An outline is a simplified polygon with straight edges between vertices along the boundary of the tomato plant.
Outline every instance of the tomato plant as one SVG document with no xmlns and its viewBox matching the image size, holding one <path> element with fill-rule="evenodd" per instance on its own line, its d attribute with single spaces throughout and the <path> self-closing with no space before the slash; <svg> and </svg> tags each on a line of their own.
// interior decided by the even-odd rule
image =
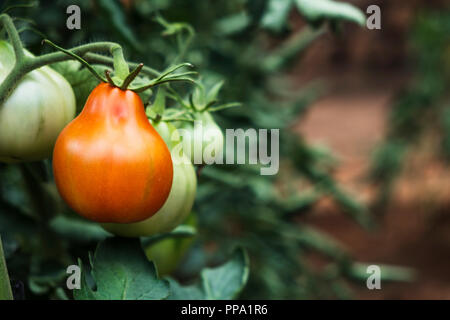
<svg viewBox="0 0 450 320">
<path fill-rule="evenodd" d="M 197 180 L 195 170 L 188 157 L 182 153 L 172 152 L 171 155 L 174 163 L 173 172 L 173 181 L 169 196 L 160 210 L 151 217 L 141 222 L 124 224 L 101 224 L 108 231 L 119 236 L 132 237 L 148 236 L 160 233 L 169 232 L 185 220 L 187 216 L 191 211 L 195 199 Z M 153 124 L 155 128 L 159 133 L 171 151 L 175 145 L 181 141 L 178 131 L 172 124 L 161 121 Z"/>
<path fill-rule="evenodd" d="M 23 77 L 8 98 L 0 107 L 0 162 L 17 162 L 41 160 L 50 156 L 55 142 L 58 135 L 65 125 L 75 117 L 75 96 L 69 83 L 59 74 L 47 66 L 29 72 Z M 15 57 L 13 47 L 6 41 L 0 39 L 0 83 L 4 80 L 11 71 L 15 63 Z M 33 57 L 30 53 L 25 51 L 28 57 Z"/>
<path fill-rule="evenodd" d="M 216 82 L 212 85 L 206 86 L 200 79 L 196 84 L 194 91 L 188 98 L 182 98 L 177 93 L 172 91 L 170 95 L 189 115 L 191 121 L 174 122 L 182 135 L 182 145 L 183 151 L 191 160 L 196 165 L 212 164 L 216 158 L 222 157 L 224 150 L 224 134 L 214 119 L 212 113 L 216 111 L 239 106 L 242 104 L 236 102 L 221 104 L 217 105 L 218 99 L 218 95 L 224 83 L 223 81 Z"/>
<path fill-rule="evenodd" d="M 83 287 L 72 295 L 77 299 L 92 299 L 108 297 L 159 299 L 167 298 L 169 294 L 178 299 L 184 295 L 184 288 L 174 280 L 159 279 L 154 265 L 146 259 L 156 260 L 162 273 L 171 272 L 191 243 L 190 239 L 176 240 L 180 233 L 173 229 L 185 220 L 191 211 L 196 193 L 197 180 L 194 167 L 186 155 L 175 152 L 174 136 L 180 144 L 181 138 L 175 126 L 162 120 L 162 113 L 150 122 L 147 117 L 142 100 L 151 96 L 151 87 L 172 81 L 195 81 L 188 77 L 195 72 L 174 73 L 179 69 L 191 66 L 187 63 L 173 64 L 161 72 L 139 64 L 129 63 L 124 59 L 120 45 L 109 42 L 90 43 L 66 50 L 44 39 L 43 43 L 49 44 L 60 51 L 33 57 L 24 50 L 18 33 L 10 17 L 2 13 L 0 23 L 5 29 L 11 43 L 8 47 L 13 68 L 4 73 L 4 80 L 0 85 L 0 103 L 2 107 L 15 97 L 15 92 L 22 90 L 20 81 L 24 81 L 34 73 L 43 70 L 49 72 L 47 65 L 72 59 L 77 60 L 102 83 L 93 88 L 80 114 L 61 131 L 53 148 L 52 171 L 56 187 L 63 200 L 76 212 L 91 221 L 106 223 L 106 229 L 119 227 L 113 233 L 134 237 L 155 235 L 154 242 L 143 251 L 137 240 L 120 238 L 108 239 L 98 224 L 48 211 L 47 204 L 56 205 L 58 196 L 53 192 L 53 185 L 42 186 L 40 180 L 47 172 L 45 168 L 50 162 L 40 162 L 34 165 L 22 165 L 20 171 L 33 207 L 31 214 L 40 221 L 39 235 L 32 233 L 31 237 L 45 238 L 47 243 L 52 243 L 56 234 L 65 239 L 78 233 L 82 228 L 83 240 L 96 239 L 101 241 L 91 265 L 97 288 L 94 292 L 83 276 Z M 206 269 L 195 289 L 197 296 L 205 298 L 229 299 L 235 297 L 246 283 L 248 275 L 248 261 L 244 250 L 236 250 L 231 261 L 215 269 Z M 115 274 L 114 268 L 98 273 L 103 266 L 112 264 L 111 257 L 124 266 L 123 273 L 132 278 L 142 275 L 143 282 L 137 282 L 127 289 L 126 297 L 118 291 L 110 292 L 104 284 L 115 282 L 109 278 Z M 2 262 L 0 269 L 0 294 L 8 293 L 7 271 Z M 221 274 L 228 269 L 235 272 L 232 280 L 228 279 L 228 290 L 222 291 L 223 284 L 215 274 Z M 38 277 L 29 281 L 32 292 L 44 292 L 48 289 Z M 105 70 L 105 78 L 85 60 L 113 67 L 115 71 Z M 69 78 L 73 76 L 77 67 L 70 63 Z M 112 59 L 92 52 L 110 52 Z M 70 95 L 63 92 L 62 100 L 73 98 L 73 91 Z M 192 227 L 186 236 L 191 237 L 196 233 Z M 143 295 L 139 293 L 145 287 L 152 288 Z M 57 245 L 55 256 L 65 259 L 57 253 L 61 248 Z M 213 292 L 205 291 L 205 287 L 216 288 Z M 47 104 L 46 99 L 54 97 L 44 91 Z M 3 235 L 5 225 L 2 219 L 1 230 Z M 0 250 L 0 259 L 4 258 L 3 250 Z M 158 254 L 159 247 L 166 255 Z M 24 106 L 26 102 L 20 102 L 18 108 Z M 160 240 L 161 233 L 166 240 Z M 37 174 L 38 167 L 43 170 Z"/>
<path fill-rule="evenodd" d="M 39 11 L 31 8 L 14 9 L 35 20 L 40 30 L 69 50 L 44 41 L 60 51 L 33 56 L 27 56 L 15 26 L 26 22 L 0 14 L 0 37 L 6 35 L 10 44 L 7 63 L 9 70 L 0 84 L 0 109 L 14 97 L 28 77 L 51 66 L 67 79 L 76 95 L 79 116 L 64 129 L 56 143 L 53 162 L 46 160 L 18 165 L 0 164 L 0 231 L 4 245 L 5 265 L 0 242 L 0 298 L 9 288 L 6 263 L 13 278 L 24 283 L 26 297 L 60 299 L 234 299 L 245 289 L 243 298 L 313 298 L 348 297 L 345 280 L 365 278 L 365 265 L 355 263 L 348 252 L 326 234 L 308 223 L 298 224 L 298 217 L 309 212 L 323 197 L 332 198 L 347 213 L 362 225 L 369 225 L 366 207 L 346 193 L 334 179 L 328 156 L 311 146 L 292 129 L 293 123 L 317 95 L 314 88 L 294 89 L 283 71 L 314 39 L 328 31 L 338 30 L 339 19 L 361 23 L 364 14 L 343 4 L 316 5 L 317 1 L 273 0 L 220 0 L 212 2 L 196 1 L 190 3 L 190 10 L 180 10 L 181 0 L 149 1 L 126 1 L 126 11 L 119 1 L 97 0 L 94 6 L 83 6 L 83 29 L 61 32 L 60 19 L 46 19 L 66 12 L 60 2 L 48 6 L 41 1 Z M 258 168 L 251 165 L 202 166 L 209 163 L 203 155 L 215 156 L 223 149 L 225 128 L 278 129 L 282 131 L 280 149 L 283 173 L 277 176 L 260 176 Z M 67 287 L 67 267 L 78 263 L 81 271 L 81 288 L 73 291 Z M 310 24 L 289 29 L 290 13 L 294 5 Z M 28 49 L 35 53 L 42 51 L 42 38 L 26 32 Z M 318 271 L 309 262 L 309 252 L 323 256 L 327 266 Z M 224 85 L 221 100 L 242 101 L 245 107 L 227 110 L 216 117 L 213 112 L 241 105 L 219 101 L 218 94 Z M 391 274 L 383 265 L 383 279 L 406 278 L 396 268 Z M 14 116 L 23 119 L 27 101 L 16 104 Z M 162 91 L 172 100 L 165 111 L 158 102 Z M 194 198 L 198 228 L 191 228 Z M 186 156 L 178 153 L 176 141 L 181 140 Z M 96 36 L 119 42 L 90 42 Z M 52 94 L 46 92 L 38 97 L 52 103 Z M 180 18 L 181 22 L 167 22 L 161 15 Z M 253 267 L 249 278 L 249 258 L 242 246 L 248 248 Z M 120 41 L 129 59 L 147 64 L 125 61 Z M 273 39 L 281 30 L 292 34 Z M 63 108 L 52 110 L 54 120 Z M 191 64 L 180 61 L 192 61 L 198 74 L 190 69 Z M 189 286 L 179 285 L 178 280 L 189 282 Z M 51 152 L 54 142 L 46 144 Z M 156 98 L 152 90 L 158 86 Z M 193 165 L 201 165 L 196 172 Z"/>
</svg>

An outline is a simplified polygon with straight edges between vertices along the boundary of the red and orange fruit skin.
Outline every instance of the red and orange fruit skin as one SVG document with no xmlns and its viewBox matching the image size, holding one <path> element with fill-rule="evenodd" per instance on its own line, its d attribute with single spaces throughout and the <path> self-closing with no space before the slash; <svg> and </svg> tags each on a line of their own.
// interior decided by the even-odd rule
<svg viewBox="0 0 450 320">
<path fill-rule="evenodd" d="M 81 113 L 65 127 L 57 139 L 53 153 L 53 169 L 56 185 L 61 196 L 73 210 L 88 219 L 98 222 L 130 223 L 141 221 L 150 217 L 162 207 L 168 196 L 172 185 L 173 173 L 173 166 L 170 152 L 163 140 L 147 119 L 142 101 L 136 93 L 130 90 L 123 90 L 106 83 L 101 83 L 92 91 Z"/>
</svg>

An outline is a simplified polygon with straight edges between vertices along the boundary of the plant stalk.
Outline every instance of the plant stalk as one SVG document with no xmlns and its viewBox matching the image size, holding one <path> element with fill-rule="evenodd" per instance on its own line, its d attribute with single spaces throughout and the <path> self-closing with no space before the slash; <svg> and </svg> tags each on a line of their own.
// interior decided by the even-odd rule
<svg viewBox="0 0 450 320">
<path fill-rule="evenodd" d="M 0 106 L 5 102 L 22 78 L 28 73 L 34 70 L 47 65 L 59 62 L 75 59 L 63 52 L 55 52 L 53 53 L 46 54 L 36 57 L 26 57 L 21 60 L 16 60 L 16 64 L 9 74 L 0 85 Z M 111 42 L 97 42 L 78 46 L 68 51 L 76 55 L 81 56 L 89 52 L 111 52 L 112 48 L 117 48 L 118 44 Z"/>
<path fill-rule="evenodd" d="M 21 61 L 25 59 L 25 56 L 22 43 L 20 39 L 19 33 L 18 33 L 10 16 L 6 14 L 1 14 L 0 17 L 0 24 L 4 26 L 8 34 L 14 50 L 16 58 L 16 63 Z"/>
</svg>

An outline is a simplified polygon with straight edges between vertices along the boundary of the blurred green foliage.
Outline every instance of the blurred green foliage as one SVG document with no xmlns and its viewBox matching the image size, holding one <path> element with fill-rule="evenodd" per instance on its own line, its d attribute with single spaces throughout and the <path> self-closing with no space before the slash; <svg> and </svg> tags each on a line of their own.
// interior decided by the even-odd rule
<svg viewBox="0 0 450 320">
<path fill-rule="evenodd" d="M 438 12 L 423 12 L 418 16 L 415 24 L 410 34 L 410 40 L 414 53 L 412 58 L 413 72 L 413 81 L 396 98 L 390 115 L 389 130 L 385 142 L 376 150 L 372 165 L 371 178 L 379 187 L 378 197 L 373 204 L 374 208 L 381 212 L 390 199 L 394 184 L 396 179 L 401 172 L 409 151 L 413 152 L 423 134 L 432 130 L 436 131 L 441 141 L 440 145 L 439 156 L 448 161 L 450 152 L 449 144 L 450 138 L 449 124 L 450 104 L 450 97 L 448 91 L 450 80 L 450 12 L 445 10 Z"/>
</svg>

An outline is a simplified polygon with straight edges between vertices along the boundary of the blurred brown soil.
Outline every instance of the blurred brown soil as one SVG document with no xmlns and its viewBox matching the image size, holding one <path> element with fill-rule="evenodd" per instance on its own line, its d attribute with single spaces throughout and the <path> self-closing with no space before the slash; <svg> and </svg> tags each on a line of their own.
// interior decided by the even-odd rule
<svg viewBox="0 0 450 320">
<path fill-rule="evenodd" d="M 367 299 L 450 299 L 450 170 L 432 157 L 433 135 L 427 135 L 414 154 L 409 155 L 403 172 L 395 187 L 393 201 L 383 216 L 379 218 L 378 228 L 372 232 L 365 231 L 336 209 L 334 205 L 325 201 L 317 207 L 314 214 L 306 218 L 308 222 L 327 232 L 345 245 L 356 259 L 363 262 L 395 264 L 415 268 L 418 278 L 412 283 L 390 283 L 382 284 L 382 290 L 367 290 L 365 285 L 353 286 L 358 298 Z M 368 203 L 375 193 L 365 177 L 369 169 L 371 152 L 383 138 L 392 95 L 396 92 L 398 86 L 386 82 L 384 87 L 374 84 L 363 89 L 364 77 L 357 75 L 360 82 L 339 77 L 334 79 L 331 83 L 338 83 L 337 88 L 314 105 L 296 128 L 311 142 L 325 144 L 339 157 L 340 163 L 335 172 L 335 177 L 348 190 Z"/>
</svg>

